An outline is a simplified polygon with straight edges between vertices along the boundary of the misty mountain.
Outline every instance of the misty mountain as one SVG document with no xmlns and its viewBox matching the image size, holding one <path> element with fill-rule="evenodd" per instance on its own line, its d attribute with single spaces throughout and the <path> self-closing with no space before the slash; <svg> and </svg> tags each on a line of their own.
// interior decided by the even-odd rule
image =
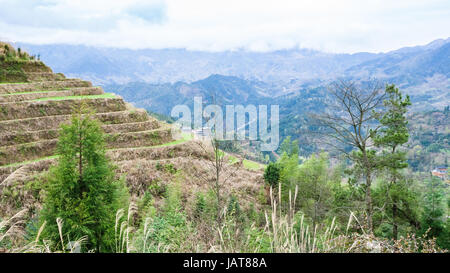
<svg viewBox="0 0 450 273">
<path fill-rule="evenodd" d="M 16 44 L 32 53 L 38 55 L 57 72 L 61 72 L 70 77 L 79 77 L 104 86 L 108 90 L 119 94 L 137 105 L 159 113 L 168 113 L 173 105 L 184 103 L 196 95 L 210 96 L 214 93 L 218 94 L 223 103 L 259 103 L 267 97 L 273 98 L 288 95 L 289 98 L 304 97 L 307 90 L 326 86 L 329 82 L 338 78 L 344 78 L 356 80 L 376 79 L 384 83 L 394 83 L 411 96 L 416 108 L 420 110 L 443 109 L 450 102 L 450 38 L 437 40 L 423 46 L 407 47 L 385 53 L 332 54 L 306 49 L 295 49 L 261 53 L 245 51 L 205 52 L 180 49 L 145 49 L 139 50 L 89 47 L 78 45 L 42 45 Z"/>
<path fill-rule="evenodd" d="M 146 49 L 138 50 L 111 48 L 90 47 L 81 45 L 64 45 L 60 44 L 46 45 L 16 44 L 32 54 L 38 55 L 56 71 L 72 76 L 84 78 L 98 84 L 137 82 L 160 83 L 192 82 L 204 79 L 213 74 L 238 77 L 243 79 L 285 84 L 294 81 L 301 84 L 322 81 L 332 80 L 338 77 L 363 78 L 371 77 L 387 79 L 409 86 L 425 83 L 427 78 L 436 75 L 443 75 L 449 78 L 450 48 L 450 39 L 434 41 L 424 46 L 408 47 L 385 53 L 376 54 L 372 53 L 339 54 L 325 53 L 316 50 L 302 49 L 281 50 L 272 52 L 251 52 L 242 50 L 238 51 L 212 52 L 190 51 L 182 49 Z"/>
<path fill-rule="evenodd" d="M 429 77 L 437 75 L 442 75 L 449 79 L 450 75 L 450 39 L 445 40 L 439 39 L 425 46 L 409 47 L 390 52 L 371 60 L 365 61 L 349 68 L 344 72 L 349 76 L 356 78 L 365 78 L 369 77 L 383 79 L 388 79 L 393 82 L 397 82 L 404 87 L 425 83 Z"/>
<path fill-rule="evenodd" d="M 263 53 L 244 51 L 210 52 L 190 51 L 182 49 L 148 49 L 138 50 L 90 47 L 81 45 L 35 45 L 20 43 L 16 44 L 32 54 L 38 55 L 56 71 L 71 76 L 81 77 L 99 84 L 112 83 L 124 83 L 138 81 L 153 83 L 174 83 L 179 81 L 192 82 L 206 78 L 213 74 L 218 74 L 268 82 L 288 82 L 292 80 L 299 80 L 303 82 L 313 81 L 319 79 L 330 79 L 342 75 L 348 68 L 376 58 L 379 54 L 366 53 L 348 54 L 334 54 L 305 49 L 283 50 Z"/>
</svg>

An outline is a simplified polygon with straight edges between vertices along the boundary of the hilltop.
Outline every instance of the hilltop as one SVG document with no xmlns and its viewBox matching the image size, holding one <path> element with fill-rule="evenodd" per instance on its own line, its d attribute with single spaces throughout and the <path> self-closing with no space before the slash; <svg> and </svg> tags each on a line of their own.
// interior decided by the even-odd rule
<svg viewBox="0 0 450 273">
<path fill-rule="evenodd" d="M 194 195 L 198 192 L 207 192 L 209 185 L 199 178 L 199 174 L 213 179 L 213 174 L 208 173 L 207 162 L 212 156 L 209 150 L 200 148 L 199 142 L 194 140 L 191 134 L 183 133 L 177 139 L 172 138 L 170 125 L 149 116 L 145 110 L 136 108 L 114 93 L 105 93 L 101 87 L 93 86 L 91 82 L 73 78 L 66 78 L 62 73 L 55 73 L 39 59 L 5 43 L 0 43 L 0 133 L 0 217 L 9 216 L 24 208 L 29 209 L 29 216 L 33 217 L 40 206 L 42 199 L 42 186 L 46 183 L 46 171 L 58 161 L 55 152 L 60 124 L 66 122 L 70 119 L 73 109 L 85 104 L 95 111 L 95 116 L 102 124 L 103 129 L 107 136 L 107 154 L 117 167 L 116 176 L 125 179 L 133 200 L 137 201 L 146 194 L 151 193 L 156 202 L 163 197 L 165 189 L 174 179 L 181 180 L 181 184 L 184 202 L 191 202 Z M 263 184 L 261 170 L 249 170 L 242 164 L 235 164 L 235 157 L 228 165 L 235 173 L 224 185 L 225 192 L 234 194 L 242 199 L 244 203 L 253 203 L 259 190 Z"/>
</svg>

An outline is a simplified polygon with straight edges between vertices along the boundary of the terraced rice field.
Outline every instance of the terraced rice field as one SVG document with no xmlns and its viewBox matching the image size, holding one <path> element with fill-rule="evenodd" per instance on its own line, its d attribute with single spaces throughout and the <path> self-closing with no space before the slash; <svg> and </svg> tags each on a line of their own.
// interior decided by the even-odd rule
<svg viewBox="0 0 450 273">
<path fill-rule="evenodd" d="M 39 170 L 43 171 L 56 161 L 55 151 L 57 146 L 60 125 L 70 119 L 73 109 L 85 103 L 95 110 L 95 117 L 102 122 L 102 126 L 106 134 L 108 153 L 115 159 L 121 159 L 128 160 L 132 158 L 147 157 L 150 150 L 166 147 L 181 145 L 192 139 L 185 134 L 181 139 L 176 140 L 172 138 L 170 128 L 167 124 L 162 123 L 151 117 L 143 109 L 135 109 L 124 102 L 122 98 L 112 93 L 104 93 L 101 87 L 93 87 L 91 83 L 77 79 L 67 79 L 62 75 L 46 71 L 42 72 L 27 72 L 29 82 L 15 83 L 0 83 L 0 188 L 6 185 L 5 181 L 12 184 L 16 179 L 26 180 L 29 172 L 30 179 L 36 173 L 32 166 L 40 166 Z"/>
<path fill-rule="evenodd" d="M 206 159 L 211 159 L 212 153 L 200 148 L 190 133 L 182 133 L 175 140 L 172 136 L 170 126 L 149 116 L 145 110 L 135 108 L 124 102 L 122 98 L 112 93 L 104 93 L 101 87 L 95 87 L 89 82 L 78 79 L 69 79 L 60 74 L 53 74 L 50 68 L 40 65 L 36 67 L 30 64 L 25 72 L 28 82 L 0 83 L 0 217 L 13 214 L 24 207 L 34 211 L 39 208 L 40 198 L 32 188 L 35 182 L 42 183 L 41 179 L 48 169 L 57 162 L 56 150 L 60 125 L 69 121 L 74 110 L 85 104 L 95 111 L 94 117 L 99 120 L 106 134 L 107 154 L 117 167 L 116 173 L 120 177 L 125 177 L 131 193 L 138 196 L 143 193 L 151 183 L 167 183 L 174 179 L 173 174 L 165 172 L 158 164 L 169 164 L 182 171 L 185 178 L 187 192 L 191 197 L 199 188 L 204 190 L 209 186 L 197 178 L 199 174 L 214 177 L 207 167 Z M 245 198 L 256 195 L 261 183 L 261 173 L 256 171 L 260 166 L 248 161 L 243 161 L 243 168 L 231 162 L 229 166 L 238 173 L 229 179 L 226 188 L 238 194 L 242 193 Z"/>
</svg>

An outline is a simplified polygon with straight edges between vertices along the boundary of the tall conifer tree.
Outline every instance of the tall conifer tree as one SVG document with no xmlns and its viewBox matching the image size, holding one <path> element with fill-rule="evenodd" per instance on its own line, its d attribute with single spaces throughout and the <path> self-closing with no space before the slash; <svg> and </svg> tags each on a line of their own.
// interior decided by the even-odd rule
<svg viewBox="0 0 450 273">
<path fill-rule="evenodd" d="M 385 90 L 387 99 L 383 102 L 386 109 L 384 113 L 379 120 L 382 127 L 377 132 L 374 141 L 377 146 L 383 148 L 383 152 L 381 156 L 381 166 L 387 169 L 390 177 L 389 196 L 392 203 L 392 214 L 393 238 L 397 240 L 398 234 L 398 224 L 397 220 L 398 214 L 398 203 L 400 198 L 401 192 L 405 190 L 401 175 L 398 171 L 408 166 L 405 152 L 400 150 L 400 147 L 408 141 L 409 136 L 406 117 L 407 107 L 411 105 L 410 99 L 408 95 L 404 98 L 398 88 L 393 85 L 387 85 Z"/>
<path fill-rule="evenodd" d="M 120 182 L 114 179 L 114 167 L 105 155 L 105 145 L 104 134 L 98 121 L 94 120 L 92 114 L 83 105 L 72 117 L 70 125 L 63 125 L 60 133 L 57 150 L 58 158 L 58 164 L 50 172 L 48 190 L 41 216 L 42 220 L 47 222 L 44 235 L 55 243 L 57 249 L 62 242 L 56 222 L 57 218 L 63 219 L 64 223 L 62 229 L 63 240 L 67 238 L 75 240 L 87 235 L 87 242 L 84 249 L 93 249 L 98 252 L 111 250 L 115 214 L 120 205 L 122 194 L 124 189 Z M 63 244 L 62 249 L 67 248 Z"/>
</svg>

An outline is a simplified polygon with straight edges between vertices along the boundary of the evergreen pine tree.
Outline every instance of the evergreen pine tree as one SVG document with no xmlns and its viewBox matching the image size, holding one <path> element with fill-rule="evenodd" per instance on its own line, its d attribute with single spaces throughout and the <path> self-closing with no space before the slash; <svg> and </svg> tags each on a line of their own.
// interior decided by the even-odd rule
<svg viewBox="0 0 450 273">
<path fill-rule="evenodd" d="M 401 175 L 398 171 L 408 166 L 405 152 L 398 149 L 409 140 L 409 136 L 406 117 L 407 107 L 411 105 L 410 99 L 408 95 L 404 99 L 398 88 L 393 85 L 386 85 L 386 91 L 387 98 L 384 102 L 386 110 L 379 120 L 382 127 L 377 132 L 373 140 L 377 146 L 383 148 L 383 152 L 380 158 L 381 164 L 388 171 L 390 178 L 390 184 L 387 188 L 390 201 L 391 201 L 393 234 L 393 238 L 397 240 L 398 234 L 398 215 L 399 203 L 402 193 L 409 190 L 404 185 Z"/>
<path fill-rule="evenodd" d="M 441 180 L 435 177 L 431 177 L 426 183 L 426 192 L 424 196 L 424 202 L 423 213 L 421 221 L 421 228 L 420 235 L 426 234 L 428 238 L 436 238 L 438 245 L 444 248 L 450 248 L 450 243 L 448 227 L 446 229 L 444 196 L 445 197 L 444 189 L 443 191 L 444 186 Z"/>
<path fill-rule="evenodd" d="M 94 120 L 84 105 L 72 117 L 70 125 L 62 125 L 57 149 L 58 161 L 57 166 L 50 170 L 48 189 L 40 219 L 47 222 L 43 235 L 54 243 L 55 248 L 66 248 L 62 244 L 56 221 L 57 217 L 64 221 L 62 229 L 62 239 L 76 240 L 87 235 L 87 240 L 84 249 L 93 249 L 99 252 L 112 250 L 114 231 L 114 219 L 116 211 L 123 202 L 125 188 L 121 182 L 114 179 L 114 167 L 105 155 L 105 144 L 104 135 L 98 121 Z"/>
</svg>

